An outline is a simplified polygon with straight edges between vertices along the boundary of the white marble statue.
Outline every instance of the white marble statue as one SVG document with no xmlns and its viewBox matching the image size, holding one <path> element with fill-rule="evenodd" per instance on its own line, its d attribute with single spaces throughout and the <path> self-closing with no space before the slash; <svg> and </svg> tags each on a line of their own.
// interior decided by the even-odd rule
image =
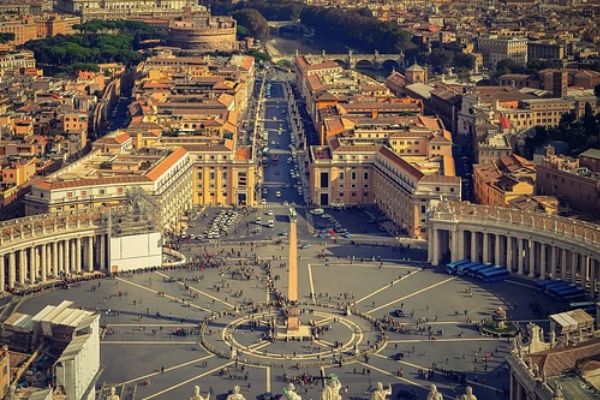
<svg viewBox="0 0 600 400">
<path fill-rule="evenodd" d="M 283 388 L 283 396 L 288 400 L 301 400 L 301 396 L 299 396 L 296 392 L 295 385 L 294 387 L 293 383 L 289 383 L 286 387 Z"/>
<path fill-rule="evenodd" d="M 322 391 L 321 400 L 343 400 L 339 392 L 342 386 L 336 374 L 331 374 L 329 382 L 326 383 Z"/>
<path fill-rule="evenodd" d="M 473 391 L 471 387 L 466 387 L 465 392 L 466 393 L 460 396 L 459 396 L 457 400 L 477 400 L 477 398 L 473 393 Z"/>
<path fill-rule="evenodd" d="M 206 397 L 202 397 L 200 393 L 200 387 L 197 385 L 195 385 L 193 394 L 190 398 L 190 400 L 209 400 L 210 396 L 210 393 L 207 393 Z"/>
<path fill-rule="evenodd" d="M 120 396 L 116 394 L 116 391 L 115 387 L 111 387 L 110 389 L 110 393 L 109 394 L 106 398 L 106 400 L 120 400 Z"/>
<path fill-rule="evenodd" d="M 390 386 L 389 383 L 387 389 L 383 389 L 383 384 L 379 381 L 376 388 L 371 394 L 370 400 L 387 400 L 387 396 L 391 396 L 392 392 L 391 384 Z"/>
<path fill-rule="evenodd" d="M 439 393 L 435 384 L 431 384 L 430 386 L 430 390 L 428 395 L 427 400 L 443 400 L 443 397 L 441 393 L 440 392 Z"/>
<path fill-rule="evenodd" d="M 233 388 L 233 392 L 227 396 L 226 400 L 246 400 L 246 398 L 240 393 L 241 389 L 239 385 L 235 385 Z"/>
</svg>

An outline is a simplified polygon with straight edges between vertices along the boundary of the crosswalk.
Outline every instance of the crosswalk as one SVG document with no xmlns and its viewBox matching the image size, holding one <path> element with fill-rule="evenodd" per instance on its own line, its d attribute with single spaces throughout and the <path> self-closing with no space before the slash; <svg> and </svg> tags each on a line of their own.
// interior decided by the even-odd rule
<svg viewBox="0 0 600 400">
<path fill-rule="evenodd" d="M 287 209 L 291 206 L 289 205 L 283 205 L 283 203 L 272 202 L 268 202 L 264 204 L 259 204 L 255 207 L 258 209 L 264 209 L 283 208 Z M 303 209 L 307 207 L 304 205 L 295 205 L 294 208 L 299 209 Z"/>
</svg>

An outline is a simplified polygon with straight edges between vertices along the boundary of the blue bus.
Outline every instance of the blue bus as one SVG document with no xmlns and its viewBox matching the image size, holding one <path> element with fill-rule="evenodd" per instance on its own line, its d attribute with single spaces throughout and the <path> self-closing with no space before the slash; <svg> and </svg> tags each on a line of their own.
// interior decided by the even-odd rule
<svg viewBox="0 0 600 400">
<path fill-rule="evenodd" d="M 495 282 L 504 280 L 509 276 L 509 272 L 505 268 L 499 267 L 496 270 L 484 273 L 482 273 L 482 275 L 481 279 L 485 282 Z"/>
<path fill-rule="evenodd" d="M 446 265 L 446 269 L 447 273 L 451 275 L 456 273 L 458 267 L 462 265 L 464 265 L 469 263 L 471 262 L 467 259 L 462 259 L 462 260 L 451 262 Z"/>
<path fill-rule="evenodd" d="M 490 272 L 494 272 L 495 271 L 499 268 L 501 268 L 500 266 L 496 265 L 488 265 L 488 267 L 477 270 L 477 272 L 475 276 L 480 279 L 483 278 L 484 275 Z"/>
<path fill-rule="evenodd" d="M 461 275 L 465 274 L 469 276 L 474 277 L 476 276 L 477 272 L 483 269 L 489 268 L 492 265 L 490 264 L 477 263 L 476 265 L 473 265 L 463 270 Z"/>
<path fill-rule="evenodd" d="M 469 271 L 482 265 L 480 262 L 472 262 L 472 263 L 461 265 L 457 270 L 457 274 L 460 275 L 464 275 L 469 273 Z"/>
<path fill-rule="evenodd" d="M 569 285 L 570 284 L 560 280 L 556 280 L 558 281 L 553 281 L 552 283 L 548 284 L 544 287 L 544 292 L 546 293 L 550 293 L 556 288 L 564 287 L 568 287 Z"/>
<path fill-rule="evenodd" d="M 554 287 L 549 291 L 549 294 L 554 297 L 563 298 L 565 295 L 581 291 L 574 285 L 569 285 L 565 284 L 564 286 L 560 286 Z"/>
</svg>

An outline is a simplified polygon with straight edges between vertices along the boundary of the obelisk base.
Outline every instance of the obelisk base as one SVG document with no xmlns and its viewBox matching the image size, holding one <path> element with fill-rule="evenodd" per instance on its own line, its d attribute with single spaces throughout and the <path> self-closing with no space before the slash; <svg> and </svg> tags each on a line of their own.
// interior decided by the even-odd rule
<svg viewBox="0 0 600 400">
<path fill-rule="evenodd" d="M 287 311 L 287 331 L 290 332 L 298 331 L 300 327 L 299 310 L 295 307 L 290 307 Z"/>
</svg>

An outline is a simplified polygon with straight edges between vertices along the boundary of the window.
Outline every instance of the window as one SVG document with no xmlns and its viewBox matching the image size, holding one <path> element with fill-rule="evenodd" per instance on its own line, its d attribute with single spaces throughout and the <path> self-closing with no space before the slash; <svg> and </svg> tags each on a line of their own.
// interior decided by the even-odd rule
<svg viewBox="0 0 600 400">
<path fill-rule="evenodd" d="M 369 178 L 369 174 L 368 172 L 364 172 L 363 174 L 363 178 L 364 180 L 368 180 Z"/>
<path fill-rule="evenodd" d="M 439 189 L 441 188 L 437 187 L 435 188 L 436 192 L 439 192 L 441 190 Z"/>
<path fill-rule="evenodd" d="M 328 188 L 329 186 L 329 173 L 327 172 L 321 172 L 320 175 L 320 188 Z"/>
<path fill-rule="evenodd" d="M 351 175 L 351 180 L 355 180 L 356 178 L 356 172 L 352 172 Z"/>
</svg>

